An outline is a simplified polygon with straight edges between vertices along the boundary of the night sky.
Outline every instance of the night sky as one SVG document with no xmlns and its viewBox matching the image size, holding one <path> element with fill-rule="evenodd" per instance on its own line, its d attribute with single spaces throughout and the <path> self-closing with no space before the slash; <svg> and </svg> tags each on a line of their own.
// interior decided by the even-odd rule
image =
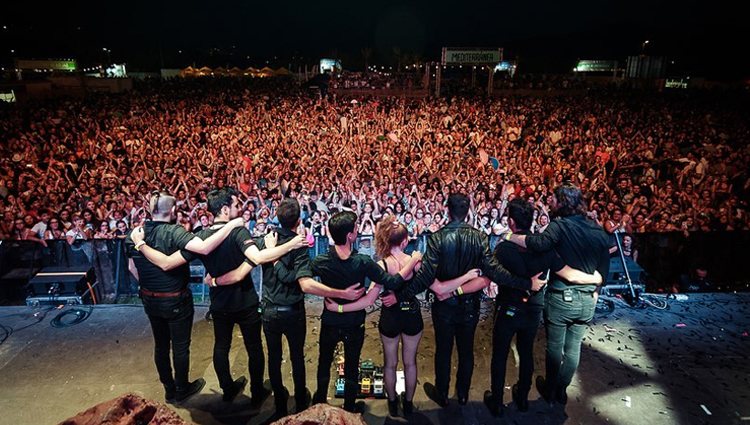
<svg viewBox="0 0 750 425">
<path fill-rule="evenodd" d="M 675 62 L 669 73 L 727 79 L 750 77 L 747 41 L 750 37 L 743 15 L 733 7 L 720 7 L 721 2 L 673 1 L 555 1 L 477 2 L 441 1 L 407 2 L 224 1 L 59 2 L 48 6 L 33 2 L 6 2 L 0 15 L 0 61 L 7 65 L 14 58 L 76 57 L 84 65 L 107 60 L 103 47 L 110 49 L 112 61 L 127 62 L 130 70 L 155 70 L 161 67 L 183 67 L 191 64 L 215 66 L 285 66 L 307 62 L 311 64 L 324 55 L 342 58 L 345 68 L 356 69 L 363 67 L 362 47 L 370 47 L 373 52 L 369 63 L 396 64 L 394 48 L 407 57 L 437 60 L 442 46 L 492 46 L 505 48 L 506 57 L 519 59 L 521 72 L 568 72 L 578 59 L 613 59 L 623 61 L 628 55 L 640 53 L 643 40 L 650 40 L 646 53 L 666 56 Z"/>
</svg>

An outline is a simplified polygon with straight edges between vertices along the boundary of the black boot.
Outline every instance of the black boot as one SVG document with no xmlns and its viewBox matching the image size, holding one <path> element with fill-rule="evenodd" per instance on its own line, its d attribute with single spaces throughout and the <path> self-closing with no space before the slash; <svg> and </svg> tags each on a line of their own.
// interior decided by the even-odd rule
<svg viewBox="0 0 750 425">
<path fill-rule="evenodd" d="M 405 417 L 410 417 L 413 413 L 413 407 L 414 409 L 413 401 L 408 401 L 404 396 L 402 400 L 403 401 L 402 410 L 403 408 L 403 413 Z"/>
<path fill-rule="evenodd" d="M 289 393 L 287 389 L 283 387 L 283 390 L 279 392 L 274 392 L 274 399 L 275 411 L 272 417 L 274 421 L 282 418 L 288 415 L 288 409 L 287 405 L 289 397 Z"/>
<path fill-rule="evenodd" d="M 528 390 L 523 395 L 519 393 L 518 384 L 514 384 L 512 388 L 512 396 L 515 404 L 520 412 L 528 412 Z"/>
<path fill-rule="evenodd" d="M 327 394 L 321 393 L 320 391 L 316 391 L 316 392 L 313 396 L 312 400 L 312 404 L 319 404 L 324 403 L 322 404 L 327 404 Z"/>
<path fill-rule="evenodd" d="M 365 403 L 362 401 L 356 401 L 349 403 L 345 401 L 344 405 L 342 406 L 344 410 L 345 410 L 351 413 L 358 414 L 364 414 L 365 412 Z"/>
<path fill-rule="evenodd" d="M 398 403 L 399 399 L 397 395 L 396 398 L 392 400 L 389 399 L 387 402 L 388 406 L 389 416 L 393 417 L 397 417 L 398 415 Z"/>
<path fill-rule="evenodd" d="M 242 376 L 237 379 L 232 383 L 231 387 L 225 390 L 222 398 L 224 402 L 229 402 L 233 401 L 238 394 L 242 393 L 247 382 L 247 377 Z"/>
<path fill-rule="evenodd" d="M 441 407 L 447 407 L 449 403 L 447 395 L 441 393 L 433 384 L 429 383 L 424 383 L 424 390 L 429 399 L 433 401 Z"/>
<path fill-rule="evenodd" d="M 548 403 L 552 404 L 552 395 L 548 386 L 545 378 L 541 376 L 537 376 L 536 381 L 536 387 L 538 391 L 544 400 Z"/>
<path fill-rule="evenodd" d="M 176 390 L 174 384 L 170 385 L 164 385 L 165 393 L 165 399 L 167 403 L 173 403 L 175 402 Z"/>
<path fill-rule="evenodd" d="M 253 392 L 251 398 L 251 408 L 260 408 L 265 400 L 271 395 L 271 391 L 263 387 L 261 389 Z"/>
<path fill-rule="evenodd" d="M 305 410 L 309 407 L 311 400 L 311 394 L 309 389 L 305 388 L 304 392 L 301 394 L 295 394 L 295 413 L 299 413 Z"/>
<path fill-rule="evenodd" d="M 175 395 L 175 402 L 181 402 L 185 400 L 191 396 L 201 391 L 205 385 L 205 381 L 202 377 L 190 383 L 186 388 L 176 388 Z"/>
<path fill-rule="evenodd" d="M 486 406 L 490 412 L 494 417 L 499 417 L 503 416 L 504 412 L 504 408 L 501 400 L 490 391 L 485 391 L 483 401 Z"/>
<path fill-rule="evenodd" d="M 563 405 L 567 404 L 568 399 L 566 389 L 565 387 L 561 388 L 557 388 L 555 392 L 555 401 Z"/>
</svg>

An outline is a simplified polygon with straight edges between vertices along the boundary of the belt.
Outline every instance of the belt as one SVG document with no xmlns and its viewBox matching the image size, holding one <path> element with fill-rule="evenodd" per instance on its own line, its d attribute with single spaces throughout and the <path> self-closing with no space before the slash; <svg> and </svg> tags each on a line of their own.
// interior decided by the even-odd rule
<svg viewBox="0 0 750 425">
<path fill-rule="evenodd" d="M 557 294 L 563 294 L 564 292 L 564 290 L 560 290 L 549 288 L 548 287 L 547 292 L 549 292 Z M 570 290 L 581 294 L 587 294 L 593 297 L 594 292 L 583 291 L 579 291 L 571 288 Z"/>
<path fill-rule="evenodd" d="M 177 292 L 155 292 L 142 288 L 138 291 L 143 295 L 151 297 L 162 298 L 178 297 L 188 292 L 187 288 Z"/>
<path fill-rule="evenodd" d="M 296 303 L 291 305 L 278 305 L 270 303 L 266 303 L 263 307 L 265 309 L 274 310 L 278 312 L 284 312 L 299 311 L 304 308 L 304 301 L 300 301 Z"/>
</svg>

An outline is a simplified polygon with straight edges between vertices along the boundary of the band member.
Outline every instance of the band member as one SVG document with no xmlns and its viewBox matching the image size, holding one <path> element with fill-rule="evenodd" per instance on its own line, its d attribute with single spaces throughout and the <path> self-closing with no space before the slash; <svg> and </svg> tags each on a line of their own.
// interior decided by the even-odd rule
<svg viewBox="0 0 750 425">
<path fill-rule="evenodd" d="M 210 310 L 213 318 L 215 337 L 213 356 L 214 367 L 222 389 L 224 401 L 231 401 L 241 392 L 248 380 L 243 376 L 234 381 L 230 374 L 229 355 L 234 325 L 239 325 L 243 340 L 249 359 L 248 363 L 251 382 L 251 405 L 257 408 L 270 393 L 263 386 L 263 378 L 265 363 L 261 337 L 261 318 L 258 310 L 259 302 L 251 277 L 248 275 L 236 284 L 219 286 L 213 283 L 210 290 L 211 304 Z M 211 253 L 199 256 L 210 275 L 220 275 L 235 269 L 248 259 L 252 265 L 273 261 L 297 248 L 306 247 L 307 243 L 302 237 L 298 237 L 281 246 L 271 249 L 260 251 L 253 241 L 249 232 L 245 227 L 241 226 L 232 230 L 229 236 Z M 209 227 L 198 232 L 198 237 L 208 237 L 222 230 L 230 220 L 243 220 L 239 217 L 241 204 L 234 189 L 227 187 L 212 191 L 208 195 L 208 208 L 215 218 L 214 223 Z M 169 257 L 150 249 L 142 249 L 144 255 L 158 266 L 165 268 L 173 267 L 189 260 L 188 256 L 176 254 Z"/>
<path fill-rule="evenodd" d="M 512 395 L 519 411 L 528 411 L 528 395 L 534 370 L 533 355 L 533 346 L 538 328 L 541 321 L 545 290 L 533 293 L 506 287 L 500 287 L 495 300 L 495 315 L 493 331 L 493 345 L 491 365 L 491 391 L 485 392 L 484 402 L 494 416 L 503 415 L 503 393 L 505 382 L 506 363 L 512 339 L 516 335 L 516 343 L 519 359 L 519 381 L 512 386 Z M 549 270 L 571 282 L 587 284 L 601 282 L 601 277 L 596 271 L 592 276 L 567 267 L 553 250 L 542 253 L 532 253 L 512 243 L 500 241 L 495 249 L 495 258 L 514 275 L 525 277 Z M 533 221 L 534 206 L 522 198 L 517 198 L 508 203 L 509 227 L 514 234 L 523 235 L 530 234 Z"/>
<path fill-rule="evenodd" d="M 477 267 L 487 279 L 477 279 L 457 288 L 457 296 L 432 303 L 432 315 L 436 338 L 435 372 L 436 386 L 425 385 L 426 394 L 440 406 L 447 407 L 453 345 L 455 340 L 458 356 L 456 387 L 459 405 L 465 405 L 468 401 L 474 359 L 473 355 L 474 336 L 479 317 L 480 299 L 477 292 L 486 286 L 491 280 L 499 284 L 512 286 L 522 290 L 539 290 L 545 283 L 536 275 L 530 279 L 513 276 L 495 260 L 490 251 L 486 234 L 464 223 L 470 207 L 468 197 L 462 194 L 451 194 L 447 203 L 451 222 L 434 234 L 430 236 L 422 267 L 410 284 L 397 294 L 397 301 L 407 301 L 430 286 L 436 278 L 441 281 L 453 279 Z M 394 300 L 387 299 L 383 301 L 388 305 Z"/>
<path fill-rule="evenodd" d="M 581 343 L 586 327 L 593 317 L 599 288 L 596 284 L 580 285 L 558 275 L 553 277 L 545 296 L 544 318 L 547 336 L 546 379 L 539 377 L 536 384 L 541 395 L 549 402 L 567 403 L 567 390 L 579 363 Z M 555 189 L 551 198 L 551 208 L 555 218 L 543 233 L 530 235 L 507 233 L 506 239 L 534 253 L 539 253 L 554 250 L 566 265 L 587 273 L 598 272 L 600 276 L 607 276 L 609 269 L 609 237 L 601 226 L 586 217 L 585 203 L 580 188 L 566 182 Z"/>
<path fill-rule="evenodd" d="M 151 325 L 155 343 L 154 358 L 160 379 L 165 389 L 165 399 L 169 402 L 182 401 L 201 390 L 206 383 L 201 377 L 189 383 L 188 379 L 189 365 L 189 351 L 194 311 L 192 294 L 188 288 L 190 270 L 183 255 L 189 256 L 188 251 L 205 254 L 215 249 L 229 234 L 234 228 L 242 226 L 242 220 L 234 220 L 221 230 L 205 240 L 190 233 L 180 226 L 170 223 L 174 218 L 175 198 L 165 192 L 153 192 L 149 204 L 152 220 L 146 221 L 144 226 L 131 234 L 131 238 L 126 239 L 126 248 L 129 258 L 129 269 L 139 282 L 139 293 Z M 163 269 L 150 262 L 143 254 L 155 250 L 182 257 L 183 261 L 179 266 Z M 174 361 L 174 375 L 170 358 L 171 350 Z"/>
<path fill-rule="evenodd" d="M 312 272 L 333 288 L 344 289 L 356 283 L 363 283 L 368 279 L 373 282 L 369 290 L 368 297 L 377 297 L 380 291 L 380 285 L 390 288 L 396 288 L 403 283 L 403 277 L 409 275 L 421 258 L 421 254 L 415 252 L 404 265 L 397 276 L 390 275 L 382 269 L 369 257 L 352 250 L 352 244 L 357 238 L 356 222 L 358 217 L 352 212 L 345 211 L 333 214 L 328 225 L 330 234 L 336 245 L 327 253 L 316 257 L 312 262 Z M 344 310 L 345 305 L 352 301 L 338 298 L 332 298 L 339 307 L 335 313 L 324 308 L 321 318 L 321 324 L 317 381 L 318 388 L 313 398 L 314 403 L 326 403 L 330 374 L 330 370 L 336 346 L 339 341 L 344 341 L 345 372 L 344 409 L 354 413 L 362 408 L 354 404 L 360 381 L 358 376 L 359 360 L 365 334 L 364 322 L 366 313 L 362 310 L 348 312 Z"/>
</svg>

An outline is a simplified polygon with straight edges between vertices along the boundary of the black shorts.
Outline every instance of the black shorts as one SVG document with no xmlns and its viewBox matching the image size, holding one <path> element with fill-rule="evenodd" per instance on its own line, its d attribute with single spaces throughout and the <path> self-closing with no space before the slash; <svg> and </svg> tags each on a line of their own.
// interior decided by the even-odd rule
<svg viewBox="0 0 750 425">
<path fill-rule="evenodd" d="M 382 308 L 379 324 L 379 330 L 382 335 L 389 338 L 394 338 L 402 334 L 409 336 L 414 336 L 420 333 L 424 328 L 419 302 L 416 300 L 413 301 L 395 305 L 389 308 Z"/>
</svg>

